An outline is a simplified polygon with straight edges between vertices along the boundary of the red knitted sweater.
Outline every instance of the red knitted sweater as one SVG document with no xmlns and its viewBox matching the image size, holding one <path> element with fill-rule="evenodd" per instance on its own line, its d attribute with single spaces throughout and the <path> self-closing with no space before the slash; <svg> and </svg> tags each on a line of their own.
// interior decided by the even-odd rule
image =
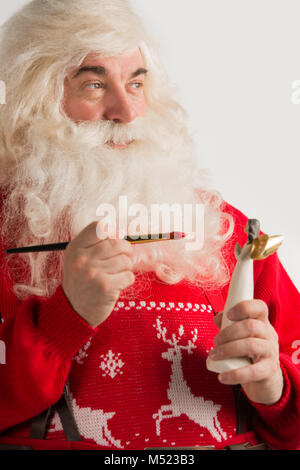
<svg viewBox="0 0 300 470">
<path fill-rule="evenodd" d="M 0 277 L 0 310 L 3 320 L 0 326 L 0 339 L 6 347 L 6 364 L 0 364 L 0 443 L 32 446 L 37 449 L 143 449 L 153 447 L 173 447 L 213 445 L 219 450 L 229 443 L 265 441 L 274 449 L 300 449 L 300 374 L 297 350 L 300 344 L 300 295 L 275 254 L 263 261 L 254 262 L 255 297 L 264 300 L 269 306 L 270 320 L 279 334 L 281 364 L 285 380 L 284 394 L 279 402 L 272 406 L 252 404 L 255 413 L 253 421 L 254 433 L 237 436 L 233 388 L 219 383 L 216 374 L 207 371 L 205 362 L 217 331 L 213 321 L 213 315 L 224 307 L 228 286 L 219 292 L 206 292 L 185 282 L 170 286 L 163 283 L 152 273 L 143 275 L 145 286 L 139 290 L 134 300 L 119 299 L 110 317 L 96 329 L 91 328 L 73 309 L 60 286 L 50 298 L 32 297 L 21 303 L 13 294 L 11 280 L 2 269 Z M 29 431 L 32 418 L 59 400 L 69 376 L 74 414 L 83 442 L 67 443 L 58 415 L 53 415 L 45 441 L 29 439 Z M 230 245 L 234 264 L 233 248 L 236 242 L 244 245 L 246 238 L 244 231 L 247 218 L 231 206 L 224 204 L 224 210 L 234 215 L 236 226 Z M 2 256 L 6 247 L 0 246 Z"/>
</svg>

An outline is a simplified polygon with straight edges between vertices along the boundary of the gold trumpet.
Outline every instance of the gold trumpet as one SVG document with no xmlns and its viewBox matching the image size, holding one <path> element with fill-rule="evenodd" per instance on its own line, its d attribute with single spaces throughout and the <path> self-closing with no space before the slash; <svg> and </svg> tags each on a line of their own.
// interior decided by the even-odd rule
<svg viewBox="0 0 300 470">
<path fill-rule="evenodd" d="M 256 260 L 262 260 L 275 253 L 282 244 L 284 239 L 284 235 L 278 235 L 270 236 L 265 234 L 258 237 L 252 241 L 250 251 L 250 255 L 251 259 Z"/>
</svg>

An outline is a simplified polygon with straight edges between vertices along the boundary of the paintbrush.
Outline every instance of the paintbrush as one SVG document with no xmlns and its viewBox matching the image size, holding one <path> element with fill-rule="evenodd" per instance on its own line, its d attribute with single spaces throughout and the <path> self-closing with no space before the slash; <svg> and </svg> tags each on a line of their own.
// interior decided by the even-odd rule
<svg viewBox="0 0 300 470">
<path fill-rule="evenodd" d="M 132 244 L 150 243 L 155 242 L 171 240 L 180 240 L 185 237 L 185 234 L 180 232 L 170 232 L 172 233 L 156 234 L 152 234 L 137 236 L 125 236 L 124 239 L 125 240 Z M 54 251 L 60 251 L 66 249 L 70 242 L 61 242 L 63 243 L 58 243 L 42 245 L 14 248 L 7 249 L 6 253 L 10 254 L 17 253 L 49 252 Z"/>
</svg>

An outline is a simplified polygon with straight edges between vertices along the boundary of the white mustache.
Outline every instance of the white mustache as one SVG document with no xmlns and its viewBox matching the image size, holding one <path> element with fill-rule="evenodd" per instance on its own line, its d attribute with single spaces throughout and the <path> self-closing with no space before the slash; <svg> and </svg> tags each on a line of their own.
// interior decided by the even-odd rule
<svg viewBox="0 0 300 470">
<path fill-rule="evenodd" d="M 172 124 L 161 121 L 159 117 L 153 117 L 153 113 L 148 111 L 144 117 L 139 117 L 130 123 L 119 123 L 111 121 L 82 121 L 76 123 L 68 119 L 63 120 L 59 122 L 49 122 L 49 120 L 39 120 L 35 121 L 33 126 L 29 128 L 28 135 L 29 141 L 33 143 L 33 147 L 37 148 L 40 145 L 43 149 L 45 141 L 59 145 L 66 150 L 77 153 L 100 148 L 109 143 L 124 145 L 133 141 L 138 142 L 142 142 L 148 145 L 157 145 L 161 148 L 166 136 L 171 135 L 174 142 L 177 136 L 173 134 Z"/>
<path fill-rule="evenodd" d="M 132 123 L 126 124 L 122 124 L 109 121 L 93 122 L 83 122 L 78 124 L 76 131 L 78 133 L 82 133 L 86 135 L 87 130 L 89 131 L 90 137 L 94 138 L 98 145 L 102 145 L 112 143 L 123 145 L 133 141 L 139 140 L 145 137 L 144 123 L 141 122 L 141 118 L 139 118 Z"/>
</svg>

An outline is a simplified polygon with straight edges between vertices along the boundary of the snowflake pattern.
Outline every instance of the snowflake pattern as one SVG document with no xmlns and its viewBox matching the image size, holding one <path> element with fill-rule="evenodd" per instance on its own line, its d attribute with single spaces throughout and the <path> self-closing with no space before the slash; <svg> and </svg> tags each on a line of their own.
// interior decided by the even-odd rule
<svg viewBox="0 0 300 470">
<path fill-rule="evenodd" d="M 112 379 L 119 374 L 123 374 L 122 370 L 120 369 L 124 366 L 124 362 L 120 359 L 121 353 L 116 353 L 118 354 L 113 353 L 110 349 L 106 355 L 101 355 L 102 360 L 99 366 L 99 368 L 103 370 L 103 372 L 102 376 L 110 376 Z"/>
</svg>

